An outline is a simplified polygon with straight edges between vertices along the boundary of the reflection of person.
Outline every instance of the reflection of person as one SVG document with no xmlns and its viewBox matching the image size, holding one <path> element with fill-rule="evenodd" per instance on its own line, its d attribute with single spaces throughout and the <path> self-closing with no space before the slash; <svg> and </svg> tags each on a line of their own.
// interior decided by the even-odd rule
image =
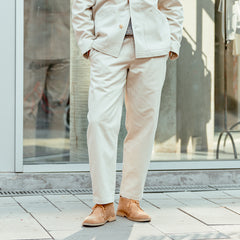
<svg viewBox="0 0 240 240">
<path fill-rule="evenodd" d="M 191 44 L 188 42 L 187 38 L 183 37 L 181 44 L 182 47 L 180 52 L 181 57 L 177 63 L 178 74 L 177 81 L 177 119 L 177 132 L 176 139 L 181 142 L 180 152 L 187 153 L 190 140 L 192 141 L 192 151 L 199 153 L 199 151 L 208 151 L 209 143 L 208 145 L 207 126 L 211 118 L 211 97 L 211 74 L 204 61 L 205 54 L 197 48 L 194 52 Z M 185 71 L 187 66 L 192 71 Z"/>
<path fill-rule="evenodd" d="M 63 115 L 69 94 L 69 69 L 70 47 L 70 4 L 69 0 L 24 0 L 25 10 L 25 52 L 24 85 L 24 138 L 35 138 L 36 120 L 38 109 L 38 105 L 43 95 L 44 90 L 46 91 L 48 104 L 49 116 L 49 135 L 44 137 L 65 137 L 65 132 L 64 119 Z"/>
<path fill-rule="evenodd" d="M 235 35 L 237 30 L 239 27 L 240 8 L 240 0 L 227 0 L 226 3 L 226 13 L 224 12 L 225 6 L 225 0 L 220 0 L 218 8 L 219 13 L 220 12 L 222 12 L 222 36 L 224 40 L 225 38 L 225 17 L 226 19 L 226 35 L 227 41 L 236 39 L 235 38 Z"/>
<path fill-rule="evenodd" d="M 91 66 L 91 74 L 88 103 L 89 108 L 88 119 L 87 139 L 93 192 L 93 200 L 95 204 L 90 215 L 84 220 L 83 225 L 92 226 L 97 226 L 116 219 L 114 211 L 115 176 L 117 141 L 120 125 L 124 93 L 125 95 L 127 136 L 124 140 L 123 171 L 117 215 L 126 217 L 135 221 L 150 221 L 151 217 L 140 208 L 139 201 L 142 197 L 144 186 L 153 146 L 155 133 L 157 125 L 161 93 L 165 78 L 167 58 L 174 59 L 178 58 L 182 34 L 183 12 L 182 6 L 179 0 L 155 0 L 151 1 L 145 0 L 134 1 L 96 0 L 75 0 L 72 9 L 72 22 L 78 44 L 84 57 L 90 60 Z"/>
</svg>

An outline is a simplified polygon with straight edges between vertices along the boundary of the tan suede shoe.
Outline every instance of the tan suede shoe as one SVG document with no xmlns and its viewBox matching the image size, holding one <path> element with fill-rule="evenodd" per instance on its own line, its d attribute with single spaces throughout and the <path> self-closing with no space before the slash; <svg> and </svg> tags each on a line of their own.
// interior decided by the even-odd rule
<svg viewBox="0 0 240 240">
<path fill-rule="evenodd" d="M 114 205 L 113 203 L 110 203 L 106 204 L 95 204 L 93 208 L 92 207 L 92 211 L 89 216 L 86 217 L 82 224 L 84 226 L 98 226 L 103 225 L 107 222 L 110 222 L 116 220 Z"/>
<path fill-rule="evenodd" d="M 121 195 L 120 197 L 117 212 L 116 214 L 117 216 L 126 217 L 130 220 L 139 222 L 143 222 L 147 221 L 147 222 L 151 221 L 151 217 L 146 213 L 144 211 L 140 206 L 139 201 L 122 197 Z"/>
</svg>

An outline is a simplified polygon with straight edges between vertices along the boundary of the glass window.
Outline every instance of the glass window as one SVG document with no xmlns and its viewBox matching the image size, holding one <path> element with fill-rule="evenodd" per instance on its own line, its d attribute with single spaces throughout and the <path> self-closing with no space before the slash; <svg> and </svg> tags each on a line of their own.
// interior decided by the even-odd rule
<svg viewBox="0 0 240 240">
<path fill-rule="evenodd" d="M 236 151 L 239 151 L 238 148 L 240 124 L 240 55 L 240 4 L 238 0 L 226 1 L 226 9 L 222 8 L 225 5 L 219 6 L 219 0 L 216 3 L 216 23 L 215 62 L 215 132 L 218 138 L 220 132 L 225 129 L 232 130 L 231 134 L 233 141 L 236 146 Z M 233 145 L 230 137 L 224 134 L 221 140 L 219 155 L 219 158 L 224 159 L 234 159 L 233 150 Z M 224 14 L 224 9 L 227 12 Z M 224 17 L 224 16 L 226 17 L 226 22 Z M 224 28 L 226 23 L 226 29 Z"/>
<path fill-rule="evenodd" d="M 68 161 L 70 149 L 69 136 L 69 112 L 70 96 L 69 92 L 70 80 L 70 4 L 69 0 L 25 0 L 24 3 L 24 67 L 24 163 L 40 163 L 58 161 Z"/>
<path fill-rule="evenodd" d="M 182 44 L 179 58 L 176 62 L 168 60 L 168 68 L 163 90 L 158 125 L 152 155 L 152 161 L 201 160 L 216 160 L 216 148 L 220 132 L 224 129 L 224 104 L 226 99 L 228 100 L 227 113 L 227 128 L 236 124 L 235 130 L 239 130 L 240 104 L 240 77 L 239 68 L 240 42 L 239 35 L 233 35 L 239 40 L 233 40 L 228 43 L 228 47 L 225 52 L 222 31 L 222 15 L 218 10 L 220 0 L 210 1 L 184 0 L 184 24 Z M 88 163 L 87 141 L 86 137 L 88 122 L 87 123 L 89 75 L 90 64 L 81 55 L 74 36 L 71 24 L 71 0 L 24 0 L 24 7 L 24 157 L 24 164 L 61 163 Z M 118 139 L 118 151 L 117 162 L 122 162 L 123 142 L 126 135 L 125 122 L 125 107 L 123 106 L 121 127 Z M 220 159 L 234 159 L 231 141 L 228 137 L 224 148 L 222 140 L 220 150 Z M 227 73 L 228 96 L 224 97 L 224 68 Z M 239 141 L 239 133 L 233 133 L 235 142 Z M 224 51 L 227 56 L 227 60 L 224 64 Z"/>
</svg>

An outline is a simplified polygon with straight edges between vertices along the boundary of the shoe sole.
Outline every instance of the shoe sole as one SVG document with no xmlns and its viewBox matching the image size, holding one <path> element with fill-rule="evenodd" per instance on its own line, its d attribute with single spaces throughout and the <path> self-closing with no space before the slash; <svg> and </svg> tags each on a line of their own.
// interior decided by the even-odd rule
<svg viewBox="0 0 240 240">
<path fill-rule="evenodd" d="M 121 211 L 117 211 L 116 215 L 122 217 L 126 217 L 128 219 L 132 221 L 141 222 L 150 222 L 151 220 L 151 218 L 139 219 L 135 219 L 128 216 L 127 215 L 126 213 Z"/>
<path fill-rule="evenodd" d="M 111 217 L 104 222 L 102 223 L 83 223 L 82 226 L 91 226 L 89 227 L 101 226 L 108 222 L 111 222 L 116 220 L 116 216 L 112 217 Z"/>
</svg>

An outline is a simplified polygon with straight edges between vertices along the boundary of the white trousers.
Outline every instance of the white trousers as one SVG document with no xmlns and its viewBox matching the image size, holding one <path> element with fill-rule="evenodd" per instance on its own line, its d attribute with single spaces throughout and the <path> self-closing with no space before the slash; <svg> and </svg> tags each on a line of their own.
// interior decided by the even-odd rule
<svg viewBox="0 0 240 240">
<path fill-rule="evenodd" d="M 123 45 L 121 51 L 120 56 L 116 58 L 94 49 L 90 51 L 89 59 L 91 64 L 89 93 L 88 100 L 88 120 L 87 139 L 90 169 L 94 202 L 100 204 L 110 203 L 114 201 L 116 178 L 117 143 L 120 126 L 124 95 L 125 95 L 126 117 L 125 123 L 127 131 L 127 134 L 124 140 L 123 153 L 123 160 L 122 179 L 120 189 L 120 195 L 124 197 L 139 200 L 142 198 L 147 173 L 151 157 L 159 113 L 160 101 L 163 84 L 165 79 L 167 55 L 156 57 L 135 59 L 134 39 L 131 37 L 124 39 Z"/>
</svg>

